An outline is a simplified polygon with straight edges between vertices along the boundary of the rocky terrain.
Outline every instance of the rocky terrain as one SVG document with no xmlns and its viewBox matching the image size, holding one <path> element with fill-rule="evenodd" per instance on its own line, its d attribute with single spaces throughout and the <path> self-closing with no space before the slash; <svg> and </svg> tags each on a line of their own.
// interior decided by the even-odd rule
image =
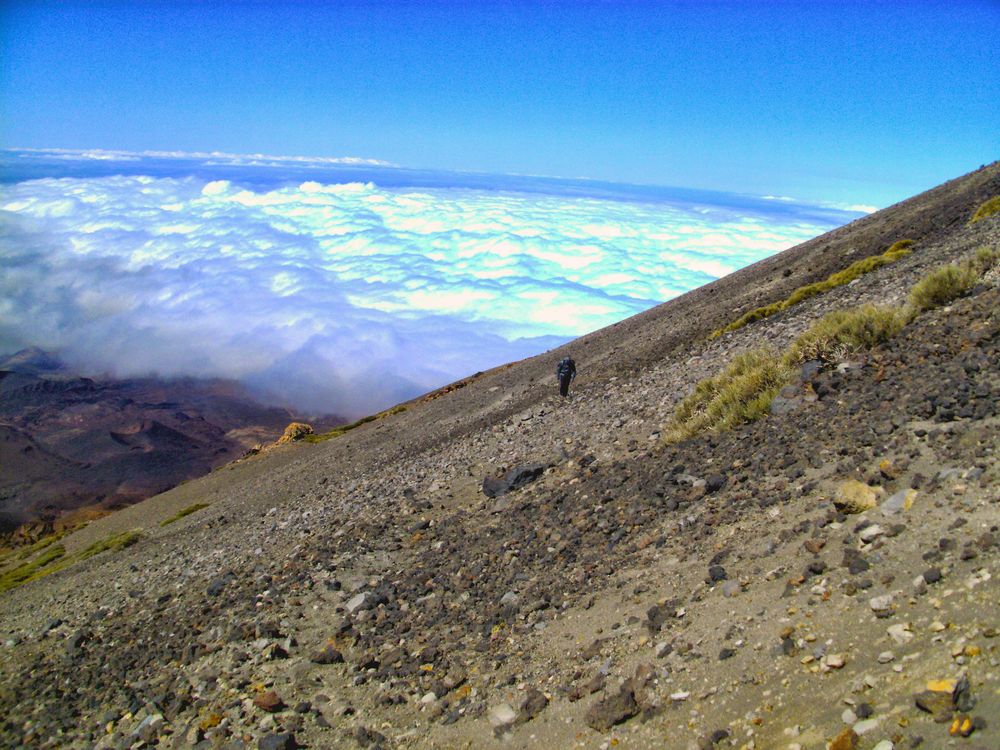
<svg viewBox="0 0 1000 750">
<path fill-rule="evenodd" d="M 27 349 L 0 361 L 0 531 L 8 541 L 31 541 L 44 534 L 149 497 L 231 461 L 255 445 L 275 440 L 295 417 L 286 409 L 263 406 L 236 383 L 219 380 L 184 380 L 88 378 L 76 375 L 54 356 L 37 349 Z M 329 416 L 322 424 L 331 426 L 340 420 Z"/>
<path fill-rule="evenodd" d="M 667 445 L 662 438 L 677 402 L 742 351 L 766 343 L 781 349 L 823 314 L 867 302 L 898 303 L 927 271 L 1000 243 L 1000 216 L 969 224 L 976 207 L 1000 192 L 1000 164 L 993 164 L 550 353 L 483 374 L 320 444 L 282 446 L 105 517 L 60 541 L 65 567 L 3 593 L 0 628 L 0 742 L 9 747 L 394 748 L 924 748 L 1000 746 L 1000 482 L 997 463 L 1000 383 L 1000 279 L 995 268 L 963 298 L 918 316 L 884 345 L 824 367 L 806 367 L 775 413 L 747 425 Z M 715 340 L 708 334 L 761 304 L 772 302 L 905 238 L 915 240 L 910 256 Z M 557 397 L 553 365 L 570 351 L 581 371 L 568 400 Z"/>
</svg>

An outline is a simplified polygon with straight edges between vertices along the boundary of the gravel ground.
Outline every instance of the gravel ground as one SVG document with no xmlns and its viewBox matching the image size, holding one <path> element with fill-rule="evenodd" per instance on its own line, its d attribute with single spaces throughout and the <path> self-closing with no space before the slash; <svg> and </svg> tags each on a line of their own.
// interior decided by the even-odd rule
<svg viewBox="0 0 1000 750">
<path fill-rule="evenodd" d="M 460 387 L 322 444 L 285 447 L 235 464 L 93 524 L 63 541 L 70 556 L 110 534 L 141 527 L 143 540 L 119 552 L 106 552 L 4 594 L 0 621 L 0 744 L 12 747 L 674 747 L 819 748 L 997 747 L 1000 743 L 1000 590 L 1000 478 L 996 461 L 1000 383 L 1000 291 L 994 277 L 949 307 L 922 315 L 887 345 L 850 363 L 806 375 L 797 408 L 738 429 L 665 447 L 660 435 L 676 402 L 740 351 L 767 343 L 781 348 L 824 312 L 868 301 L 898 302 L 925 271 L 987 245 L 1000 248 L 1000 219 L 965 225 L 974 207 L 1000 189 L 1000 167 L 993 165 L 570 345 L 581 371 L 569 400 L 559 399 L 551 372 L 563 349 L 479 375 Z M 918 241 L 911 257 L 712 342 L 704 336 L 730 319 L 908 236 Z M 496 498 L 483 495 L 482 480 L 527 466 L 535 481 Z M 847 491 L 871 500 L 859 514 L 835 502 Z M 166 527 L 159 523 L 196 501 L 209 506 Z"/>
</svg>

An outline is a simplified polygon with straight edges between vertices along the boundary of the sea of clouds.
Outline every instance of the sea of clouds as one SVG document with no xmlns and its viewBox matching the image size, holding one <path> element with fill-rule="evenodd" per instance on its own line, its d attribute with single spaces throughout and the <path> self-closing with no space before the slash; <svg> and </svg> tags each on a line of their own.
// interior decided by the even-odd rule
<svg viewBox="0 0 1000 750">
<path fill-rule="evenodd" d="M 0 354 L 33 345 L 58 353 L 80 371 L 118 375 L 217 376 L 239 379 L 269 398 L 305 410 L 357 417 L 480 370 L 537 353 L 641 311 L 856 217 L 851 212 L 790 210 L 786 202 L 756 201 L 749 210 L 742 202 L 616 196 L 583 182 L 558 187 L 525 178 L 495 179 L 485 188 L 480 178 L 417 180 L 359 159 L 345 163 L 368 170 L 310 174 L 267 172 L 290 157 L 243 160 L 237 173 L 211 180 L 213 155 L 199 155 L 199 169 L 165 169 L 163 153 L 143 171 L 143 156 L 117 152 L 100 160 L 89 152 L 78 161 L 127 162 L 130 168 L 60 176 L 49 167 L 22 179 L 10 168 L 0 192 Z M 68 159 L 67 152 L 53 152 L 48 163 Z"/>
</svg>

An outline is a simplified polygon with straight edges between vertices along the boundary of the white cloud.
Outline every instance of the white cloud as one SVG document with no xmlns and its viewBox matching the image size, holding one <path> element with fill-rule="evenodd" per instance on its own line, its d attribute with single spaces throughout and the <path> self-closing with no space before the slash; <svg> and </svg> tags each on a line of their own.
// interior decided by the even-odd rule
<svg viewBox="0 0 1000 750">
<path fill-rule="evenodd" d="M 534 353 L 623 318 L 830 228 L 787 214 L 747 214 L 717 207 L 452 188 L 381 188 L 372 183 L 324 184 L 315 180 L 282 187 L 251 189 L 227 180 L 114 176 L 32 180 L 2 187 L 0 199 L 0 352 L 31 344 L 58 350 L 83 369 L 126 375 L 149 373 L 234 377 L 266 389 L 303 408 L 356 416 L 479 370 Z"/>
</svg>

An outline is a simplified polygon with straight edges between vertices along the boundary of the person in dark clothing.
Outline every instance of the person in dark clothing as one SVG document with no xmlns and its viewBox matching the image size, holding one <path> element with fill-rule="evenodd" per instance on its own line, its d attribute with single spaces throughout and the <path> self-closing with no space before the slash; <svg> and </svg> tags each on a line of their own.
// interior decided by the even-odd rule
<svg viewBox="0 0 1000 750">
<path fill-rule="evenodd" d="M 570 383 L 577 375 L 575 362 L 571 357 L 567 356 L 558 363 L 556 369 L 556 374 L 559 382 L 560 392 L 560 396 L 567 397 Z"/>
</svg>

